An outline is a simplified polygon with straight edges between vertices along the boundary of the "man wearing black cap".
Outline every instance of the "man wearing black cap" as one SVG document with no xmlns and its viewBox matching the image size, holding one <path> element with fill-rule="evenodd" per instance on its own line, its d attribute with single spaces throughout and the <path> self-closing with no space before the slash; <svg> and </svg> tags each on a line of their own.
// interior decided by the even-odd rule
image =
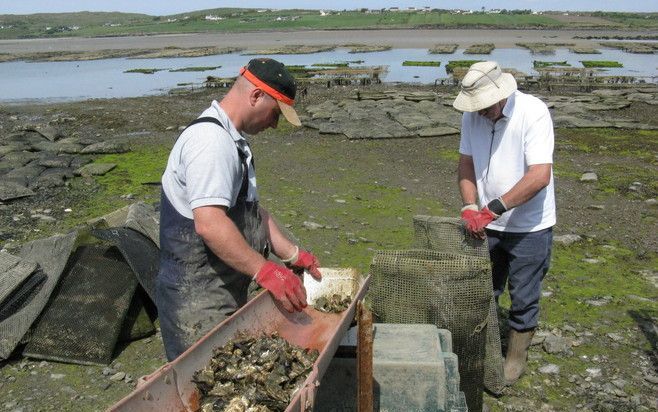
<svg viewBox="0 0 658 412">
<path fill-rule="evenodd" d="M 306 270 L 317 279 L 321 278 L 317 257 L 297 246 L 284 235 L 268 212 L 259 205 L 253 156 L 244 134 L 253 135 L 271 127 L 276 128 L 281 113 L 292 125 L 301 126 L 300 121 L 293 107 L 296 89 L 294 80 L 283 64 L 274 59 L 252 59 L 242 70 L 233 86 L 220 102 L 215 101 L 181 133 L 170 154 L 162 180 L 160 227 L 160 268 L 156 281 L 156 301 L 167 359 L 173 360 L 207 332 L 246 303 L 249 283 L 253 280 L 269 291 L 277 302 L 290 312 L 303 310 L 307 303 L 304 286 L 291 269 Z M 280 258 L 287 268 L 267 260 L 270 251 Z"/>
</svg>

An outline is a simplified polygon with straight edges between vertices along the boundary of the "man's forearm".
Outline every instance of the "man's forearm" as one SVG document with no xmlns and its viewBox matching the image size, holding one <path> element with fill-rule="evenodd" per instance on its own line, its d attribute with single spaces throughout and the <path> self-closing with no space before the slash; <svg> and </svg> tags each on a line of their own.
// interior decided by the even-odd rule
<svg viewBox="0 0 658 412">
<path fill-rule="evenodd" d="M 460 155 L 460 158 L 458 166 L 458 183 L 463 204 L 477 204 L 478 197 L 473 162 L 471 156 Z"/>
<path fill-rule="evenodd" d="M 260 206 L 260 211 L 262 219 L 268 230 L 269 234 L 270 243 L 272 247 L 272 252 L 281 259 L 287 259 L 293 256 L 296 250 L 296 245 L 285 236 L 279 227 L 275 219 L 271 216 L 267 210 Z"/>
<path fill-rule="evenodd" d="M 211 250 L 219 258 L 234 269 L 242 273 L 252 276 L 257 273 L 266 262 L 265 258 L 253 249 L 247 242 L 233 222 L 220 207 L 210 206 L 193 209 L 196 232 L 201 236 L 204 242 Z"/>
<path fill-rule="evenodd" d="M 501 196 L 502 201 L 508 210 L 521 205 L 533 198 L 536 194 L 550 183 L 552 164 L 539 164 L 535 165 L 531 165 L 525 175 L 506 193 Z"/>
</svg>

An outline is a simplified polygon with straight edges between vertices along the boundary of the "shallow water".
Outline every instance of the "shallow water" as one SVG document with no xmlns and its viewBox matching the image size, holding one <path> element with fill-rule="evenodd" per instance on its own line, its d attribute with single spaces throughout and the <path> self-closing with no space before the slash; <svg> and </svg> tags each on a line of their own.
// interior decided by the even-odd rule
<svg viewBox="0 0 658 412">
<path fill-rule="evenodd" d="M 240 67 L 253 57 L 235 53 L 231 54 L 188 58 L 142 59 L 112 59 L 66 62 L 14 62 L 0 63 L 0 101 L 7 102 L 82 100 L 93 98 L 115 98 L 132 97 L 165 93 L 180 83 L 193 83 L 200 87 L 208 75 L 220 77 L 231 77 L 236 75 Z M 580 60 L 609 60 L 621 62 L 625 67 L 608 69 L 603 74 L 612 75 L 653 76 L 653 82 L 658 81 L 658 59 L 655 55 L 627 53 L 619 50 L 600 48 L 601 54 L 575 54 L 566 49 L 557 49 L 554 54 L 532 54 L 528 50 L 516 48 L 497 48 L 489 55 L 465 55 L 462 48 L 451 54 L 429 54 L 426 49 L 410 49 L 396 49 L 380 52 L 350 54 L 347 49 L 338 49 L 334 51 L 301 55 L 277 55 L 273 57 L 287 64 L 296 65 L 363 60 L 362 65 L 387 65 L 389 70 L 382 77 L 383 82 L 409 82 L 431 84 L 436 80 L 448 78 L 444 66 L 451 60 L 497 60 L 503 67 L 512 68 L 531 75 L 537 74 L 532 67 L 533 60 L 566 61 L 574 67 L 582 67 Z M 441 67 L 424 67 L 402 66 L 403 60 L 440 61 Z M 170 72 L 167 70 L 198 66 L 221 66 L 217 69 L 201 72 Z M 151 68 L 166 69 L 153 74 L 124 73 L 127 69 Z"/>
</svg>

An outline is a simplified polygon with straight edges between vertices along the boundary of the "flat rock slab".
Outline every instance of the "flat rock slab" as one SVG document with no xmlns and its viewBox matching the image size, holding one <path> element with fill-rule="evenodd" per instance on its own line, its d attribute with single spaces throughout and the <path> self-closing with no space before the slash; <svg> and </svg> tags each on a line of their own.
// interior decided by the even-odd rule
<svg viewBox="0 0 658 412">
<path fill-rule="evenodd" d="M 66 168 L 70 166 L 72 160 L 72 156 L 60 156 L 55 155 L 51 156 L 45 156 L 38 161 L 38 165 L 49 168 Z"/>
<path fill-rule="evenodd" d="M 0 180 L 0 201 L 6 201 L 24 197 L 36 195 L 33 191 L 25 186 L 15 182 L 3 180 Z"/>
<path fill-rule="evenodd" d="M 350 139 L 378 139 L 419 137 L 421 130 L 424 137 L 448 135 L 458 133 L 461 122 L 461 114 L 452 108 L 438 103 L 438 95 L 434 93 L 390 92 L 374 93 L 358 93 L 351 99 L 345 99 L 338 101 L 327 101 L 306 108 L 311 119 L 305 119 L 304 124 L 309 127 L 318 129 L 321 134 L 343 134 Z"/>
<path fill-rule="evenodd" d="M 558 127 L 581 128 L 602 128 L 609 127 L 612 125 L 610 123 L 602 120 L 596 119 L 589 119 L 581 117 L 572 116 L 564 115 L 558 115 L 554 117 L 554 124 Z"/>
<path fill-rule="evenodd" d="M 97 142 L 90 145 L 82 149 L 80 153 L 85 154 L 106 154 L 125 153 L 129 151 L 125 144 L 118 142 Z"/>
<path fill-rule="evenodd" d="M 417 131 L 420 137 L 435 137 L 455 134 L 459 134 L 460 130 L 457 128 L 446 126 L 435 127 L 425 128 Z"/>
<path fill-rule="evenodd" d="M 55 127 L 50 125 L 26 125 L 22 130 L 28 131 L 32 131 L 38 133 L 45 138 L 52 142 L 53 142 L 60 138 L 64 137 L 63 133 Z"/>
<path fill-rule="evenodd" d="M 116 164 L 112 163 L 92 163 L 81 167 L 74 172 L 74 174 L 85 177 L 94 176 L 101 176 L 107 173 L 116 167 Z"/>
</svg>

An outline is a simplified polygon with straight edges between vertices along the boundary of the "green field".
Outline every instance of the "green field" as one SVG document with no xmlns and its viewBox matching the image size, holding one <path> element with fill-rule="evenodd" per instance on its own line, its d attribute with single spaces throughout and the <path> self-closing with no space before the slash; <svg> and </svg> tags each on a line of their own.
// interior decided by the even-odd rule
<svg viewBox="0 0 658 412">
<path fill-rule="evenodd" d="M 323 16 L 316 10 L 267 10 L 223 8 L 197 11 L 167 16 L 108 12 L 89 12 L 21 15 L 0 15 L 0 39 L 44 37 L 136 35 L 163 33 L 181 33 L 219 31 L 237 32 L 265 30 L 348 29 L 427 28 L 578 28 L 580 23 L 566 23 L 549 14 L 533 15 L 527 11 L 509 11 L 499 14 L 480 12 L 469 14 L 456 14 L 446 10 L 390 12 L 342 11 Z M 595 16 L 616 24 L 618 28 L 642 28 L 655 29 L 658 25 L 658 13 L 605 13 Z M 212 19 L 205 18 L 212 15 Z"/>
</svg>

